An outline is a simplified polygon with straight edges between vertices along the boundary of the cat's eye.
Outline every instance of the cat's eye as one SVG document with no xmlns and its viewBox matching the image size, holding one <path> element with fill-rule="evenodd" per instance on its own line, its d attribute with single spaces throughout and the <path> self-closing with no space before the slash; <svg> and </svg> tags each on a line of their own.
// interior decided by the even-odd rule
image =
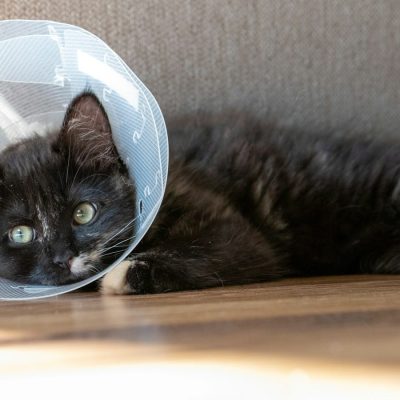
<svg viewBox="0 0 400 400">
<path fill-rule="evenodd" d="M 78 204 L 73 213 L 73 220 L 75 224 L 82 225 L 87 224 L 92 221 L 96 213 L 96 209 L 95 205 L 89 202 L 83 202 L 79 204 Z"/>
<path fill-rule="evenodd" d="M 29 226 L 24 225 L 20 225 L 10 229 L 9 234 L 9 239 L 13 242 L 19 244 L 26 244 L 32 242 L 35 238 L 35 232 L 33 228 Z"/>
</svg>

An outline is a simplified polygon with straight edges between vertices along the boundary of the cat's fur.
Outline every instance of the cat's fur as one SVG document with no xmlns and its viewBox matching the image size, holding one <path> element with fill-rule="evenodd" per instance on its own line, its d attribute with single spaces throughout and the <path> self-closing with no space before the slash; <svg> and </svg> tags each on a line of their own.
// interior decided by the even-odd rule
<svg viewBox="0 0 400 400">
<path fill-rule="evenodd" d="M 360 273 L 400 273 L 400 141 L 388 141 L 356 137 L 318 136 L 294 132 L 286 132 L 239 115 L 230 115 L 223 118 L 190 118 L 170 126 L 171 150 L 170 174 L 163 206 L 154 224 L 132 258 L 132 268 L 127 269 L 127 285 L 124 292 L 149 293 L 256 282 L 290 276 Z M 105 292 L 121 292 L 121 287 L 109 278 L 103 284 Z"/>
<path fill-rule="evenodd" d="M 258 121 L 232 114 L 221 119 L 194 117 L 169 125 L 171 160 L 166 194 L 158 216 L 146 236 L 126 261 L 105 277 L 102 290 L 108 293 L 152 293 L 256 282 L 289 276 L 368 272 L 400 273 L 400 244 L 399 202 L 400 194 L 400 142 L 387 142 L 368 139 L 309 135 L 282 131 Z M 14 146 L 1 155 L 0 230 L 5 233 L 0 248 L 0 273 L 5 276 L 45 283 L 60 284 L 89 275 L 92 268 L 102 269 L 125 248 L 133 229 L 126 229 L 115 237 L 116 227 L 121 228 L 134 217 L 135 191 L 111 141 L 111 131 L 105 111 L 91 94 L 83 94 L 71 104 L 60 133 L 45 139 L 38 137 Z M 32 245 L 14 248 L 7 241 L 7 231 L 16 221 L 16 216 L 36 225 L 40 237 Z M 73 205 L 87 199 L 102 205 L 94 222 L 85 227 L 73 227 L 70 222 Z M 54 256 L 64 254 L 77 259 L 86 253 L 86 267 L 82 264 L 78 274 L 54 261 Z"/>
<path fill-rule="evenodd" d="M 127 225 L 133 218 L 132 212 L 136 206 L 134 186 L 119 158 L 112 141 L 111 130 L 106 114 L 97 99 L 90 94 L 85 93 L 73 101 L 68 110 L 61 131 L 45 138 L 37 136 L 11 146 L 0 155 L 0 276 L 17 281 L 55 285 L 68 283 L 87 277 L 95 272 L 103 269 L 122 252 L 133 233 L 134 224 Z M 95 203 L 98 211 L 92 223 L 85 225 L 73 224 L 72 214 L 76 205 L 83 201 L 89 201 Z M 31 243 L 21 245 L 10 241 L 9 230 L 20 225 L 32 226 L 36 232 L 36 239 Z M 116 247 L 121 241 L 124 247 Z"/>
</svg>

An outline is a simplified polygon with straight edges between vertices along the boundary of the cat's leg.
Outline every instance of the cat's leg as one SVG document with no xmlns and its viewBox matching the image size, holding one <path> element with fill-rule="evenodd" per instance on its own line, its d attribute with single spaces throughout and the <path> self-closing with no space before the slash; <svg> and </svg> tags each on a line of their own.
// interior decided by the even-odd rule
<svg viewBox="0 0 400 400">
<path fill-rule="evenodd" d="M 132 293 L 136 294 L 165 292 L 258 282 L 279 278 L 291 274 L 284 260 L 273 245 L 243 218 L 236 214 L 228 219 L 215 220 L 191 232 L 187 232 L 179 237 L 174 236 L 158 245 L 132 255 L 113 270 L 102 280 L 101 291 L 106 294 L 125 294 Z"/>
</svg>

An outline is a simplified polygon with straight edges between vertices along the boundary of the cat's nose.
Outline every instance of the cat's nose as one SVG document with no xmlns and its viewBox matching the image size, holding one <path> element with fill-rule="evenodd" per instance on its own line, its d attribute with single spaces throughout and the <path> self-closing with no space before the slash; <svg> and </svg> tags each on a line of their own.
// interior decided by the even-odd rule
<svg viewBox="0 0 400 400">
<path fill-rule="evenodd" d="M 57 254 L 53 259 L 54 263 L 60 266 L 61 267 L 70 269 L 71 267 L 73 256 L 73 252 L 71 251 L 66 251 L 66 252 L 61 254 Z"/>
</svg>

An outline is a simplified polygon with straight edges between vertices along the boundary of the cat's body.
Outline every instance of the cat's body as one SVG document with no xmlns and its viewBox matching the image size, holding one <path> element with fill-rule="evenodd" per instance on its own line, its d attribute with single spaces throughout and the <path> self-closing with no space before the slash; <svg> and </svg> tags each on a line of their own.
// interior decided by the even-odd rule
<svg viewBox="0 0 400 400">
<path fill-rule="evenodd" d="M 137 250 L 128 278 L 133 292 L 155 292 L 254 282 L 295 275 L 321 275 L 369 272 L 400 273 L 400 143 L 361 138 L 319 136 L 286 132 L 247 118 L 229 115 L 222 119 L 194 118 L 181 121 L 170 129 L 171 147 L 170 173 L 164 202 L 155 223 Z M 105 280 L 105 291 L 113 291 L 113 281 Z M 130 290 L 125 284 L 125 292 Z"/>
<path fill-rule="evenodd" d="M 102 287 L 105 293 L 151 293 L 257 282 L 289 276 L 369 272 L 399 273 L 400 243 L 399 203 L 400 193 L 400 142 L 388 142 L 346 137 L 316 136 L 286 132 L 240 116 L 232 115 L 223 119 L 194 117 L 169 126 L 171 149 L 170 170 L 165 197 L 159 213 L 149 232 L 127 260 L 105 277 Z M 38 283 L 61 284 L 79 279 L 105 267 L 125 249 L 131 238 L 136 198 L 134 189 L 111 141 L 111 131 L 105 111 L 91 94 L 84 94 L 71 104 L 60 133 L 46 139 L 36 137 L 16 146 L 1 154 L 0 227 L 4 233 L 0 248 L 1 274 L 5 277 Z"/>
</svg>

